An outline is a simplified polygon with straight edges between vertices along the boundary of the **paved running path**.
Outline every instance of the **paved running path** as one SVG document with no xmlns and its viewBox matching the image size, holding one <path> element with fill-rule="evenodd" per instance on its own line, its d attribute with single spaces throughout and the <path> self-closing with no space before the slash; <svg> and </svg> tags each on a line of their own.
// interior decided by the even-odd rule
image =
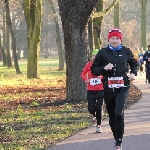
<svg viewBox="0 0 150 150">
<path fill-rule="evenodd" d="M 123 140 L 123 150 L 150 150 L 150 89 L 150 85 L 146 84 L 145 83 L 145 74 L 142 76 L 137 76 L 135 81 L 132 82 L 135 84 L 142 93 L 142 97 L 141 100 L 129 108 L 125 110 L 125 132 Z M 102 122 L 102 128 L 103 132 L 101 133 L 95 133 L 95 125 L 92 126 L 76 134 L 75 135 L 64 140 L 54 146 L 47 149 L 48 150 L 114 150 L 114 142 L 115 142 L 113 138 L 112 133 L 108 124 L 108 119 L 107 119 L 103 121 Z"/>
</svg>

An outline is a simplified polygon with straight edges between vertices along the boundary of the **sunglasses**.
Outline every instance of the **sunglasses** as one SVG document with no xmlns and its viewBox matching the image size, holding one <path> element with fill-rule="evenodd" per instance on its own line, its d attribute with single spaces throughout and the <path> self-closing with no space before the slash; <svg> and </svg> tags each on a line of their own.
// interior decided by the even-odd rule
<svg viewBox="0 0 150 150">
<path fill-rule="evenodd" d="M 110 30 L 109 33 L 115 32 L 122 33 L 119 29 L 112 29 L 114 30 Z"/>
</svg>

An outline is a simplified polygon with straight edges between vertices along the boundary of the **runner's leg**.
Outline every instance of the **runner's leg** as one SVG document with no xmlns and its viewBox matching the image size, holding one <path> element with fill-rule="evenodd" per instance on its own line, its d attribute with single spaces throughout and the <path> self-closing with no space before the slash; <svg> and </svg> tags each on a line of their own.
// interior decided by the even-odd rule
<svg viewBox="0 0 150 150">
<path fill-rule="evenodd" d="M 99 97 L 97 98 L 96 109 L 96 113 L 97 125 L 101 125 L 102 116 L 102 112 L 103 100 L 103 91 L 99 92 Z"/>
<path fill-rule="evenodd" d="M 116 138 L 115 127 L 115 110 L 116 104 L 115 100 L 116 98 L 115 93 L 106 91 L 104 91 L 104 99 L 106 106 L 107 111 L 109 116 L 109 124 L 111 129 L 113 133 L 114 139 Z"/>
<path fill-rule="evenodd" d="M 116 146 L 120 146 L 121 145 L 124 132 L 124 108 L 126 100 L 128 96 L 128 90 L 122 90 L 117 93 L 116 102 L 115 118 L 116 118 L 115 126 L 116 134 Z"/>
</svg>

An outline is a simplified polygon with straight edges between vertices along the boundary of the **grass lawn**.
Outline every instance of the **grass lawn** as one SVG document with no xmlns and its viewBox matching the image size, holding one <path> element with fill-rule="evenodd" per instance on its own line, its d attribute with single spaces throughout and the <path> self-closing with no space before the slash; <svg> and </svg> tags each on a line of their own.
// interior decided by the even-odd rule
<svg viewBox="0 0 150 150">
<path fill-rule="evenodd" d="M 87 110 L 87 104 L 85 101 L 78 103 L 70 103 L 65 101 L 65 71 L 58 71 L 58 59 L 42 59 L 39 64 L 40 79 L 26 79 L 26 73 L 27 65 L 26 61 L 22 60 L 19 61 L 20 70 L 22 71 L 22 74 L 16 74 L 14 68 L 9 69 L 2 66 L 2 62 L 0 62 L 0 117 L 0 150 L 43 150 L 61 140 L 91 125 L 91 123 L 89 120 L 90 116 Z"/>
</svg>

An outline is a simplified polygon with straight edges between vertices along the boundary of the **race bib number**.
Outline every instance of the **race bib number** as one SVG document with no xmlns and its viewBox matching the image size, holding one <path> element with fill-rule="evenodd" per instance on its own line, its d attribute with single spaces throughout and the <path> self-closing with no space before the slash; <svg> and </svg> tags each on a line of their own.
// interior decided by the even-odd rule
<svg viewBox="0 0 150 150">
<path fill-rule="evenodd" d="M 124 82 L 123 77 L 108 77 L 108 87 L 111 88 L 117 88 L 124 87 Z"/>
<path fill-rule="evenodd" d="M 101 84 L 101 79 L 97 78 L 91 78 L 90 81 L 90 85 L 94 86 L 100 84 Z"/>
</svg>

